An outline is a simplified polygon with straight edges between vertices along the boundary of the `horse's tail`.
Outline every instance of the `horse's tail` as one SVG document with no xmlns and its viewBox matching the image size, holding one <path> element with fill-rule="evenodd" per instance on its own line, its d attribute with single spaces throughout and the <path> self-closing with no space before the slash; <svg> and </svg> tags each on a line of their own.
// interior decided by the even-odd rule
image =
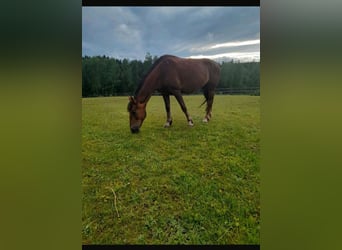
<svg viewBox="0 0 342 250">
<path fill-rule="evenodd" d="M 206 98 L 201 105 L 200 104 L 199 108 L 203 106 L 207 101 Z"/>
<path fill-rule="evenodd" d="M 207 101 L 209 97 L 208 89 L 208 85 L 205 85 L 203 88 L 203 94 L 205 98 L 205 99 L 199 107 L 199 108 L 203 106 Z"/>
</svg>

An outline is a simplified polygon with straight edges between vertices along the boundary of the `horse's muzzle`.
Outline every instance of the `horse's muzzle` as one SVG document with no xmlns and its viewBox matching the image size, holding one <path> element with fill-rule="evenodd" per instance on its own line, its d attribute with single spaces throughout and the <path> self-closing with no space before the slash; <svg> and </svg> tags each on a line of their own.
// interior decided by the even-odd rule
<svg viewBox="0 0 342 250">
<path fill-rule="evenodd" d="M 139 131 L 139 127 L 131 127 L 131 133 L 138 133 Z"/>
</svg>

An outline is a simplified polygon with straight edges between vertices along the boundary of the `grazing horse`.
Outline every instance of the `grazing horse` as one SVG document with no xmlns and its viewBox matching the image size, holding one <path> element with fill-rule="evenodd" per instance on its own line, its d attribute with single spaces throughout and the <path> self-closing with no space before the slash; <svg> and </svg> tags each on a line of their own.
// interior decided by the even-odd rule
<svg viewBox="0 0 342 250">
<path fill-rule="evenodd" d="M 157 60 L 142 80 L 135 92 L 135 96 L 130 96 L 127 109 L 129 113 L 130 127 L 132 133 L 138 133 L 146 116 L 146 106 L 154 91 L 159 91 L 163 97 L 167 116 L 166 122 L 163 127 L 169 127 L 172 123 L 172 119 L 170 109 L 170 95 L 174 95 L 186 117 L 189 126 L 193 126 L 194 124 L 185 104 L 183 99 L 182 94 L 190 94 L 202 88 L 205 100 L 202 104 L 207 103 L 206 112 L 203 122 L 207 122 L 211 119 L 212 108 L 214 97 L 215 89 L 218 84 L 220 75 L 220 68 L 219 64 L 209 59 L 187 59 L 169 55 L 164 55 Z"/>
</svg>

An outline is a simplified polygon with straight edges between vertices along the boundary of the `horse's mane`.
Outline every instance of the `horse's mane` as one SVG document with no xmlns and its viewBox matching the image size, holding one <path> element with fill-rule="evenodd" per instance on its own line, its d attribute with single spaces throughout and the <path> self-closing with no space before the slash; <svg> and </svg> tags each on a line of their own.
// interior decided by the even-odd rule
<svg viewBox="0 0 342 250">
<path fill-rule="evenodd" d="M 145 75 L 144 75 L 139 83 L 135 92 L 134 94 L 135 98 L 143 85 L 147 76 L 153 71 L 158 64 L 166 58 L 170 57 L 174 57 L 176 56 L 168 55 L 164 55 L 162 56 L 155 61 L 152 66 Z"/>
</svg>

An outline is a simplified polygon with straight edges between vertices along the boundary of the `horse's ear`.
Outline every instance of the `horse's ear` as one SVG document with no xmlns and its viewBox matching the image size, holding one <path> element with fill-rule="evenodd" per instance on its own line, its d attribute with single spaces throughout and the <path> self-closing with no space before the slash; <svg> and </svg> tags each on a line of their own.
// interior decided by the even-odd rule
<svg viewBox="0 0 342 250">
<path fill-rule="evenodd" d="M 133 103 L 137 103 L 136 102 L 133 96 L 129 96 L 129 101 Z"/>
</svg>

